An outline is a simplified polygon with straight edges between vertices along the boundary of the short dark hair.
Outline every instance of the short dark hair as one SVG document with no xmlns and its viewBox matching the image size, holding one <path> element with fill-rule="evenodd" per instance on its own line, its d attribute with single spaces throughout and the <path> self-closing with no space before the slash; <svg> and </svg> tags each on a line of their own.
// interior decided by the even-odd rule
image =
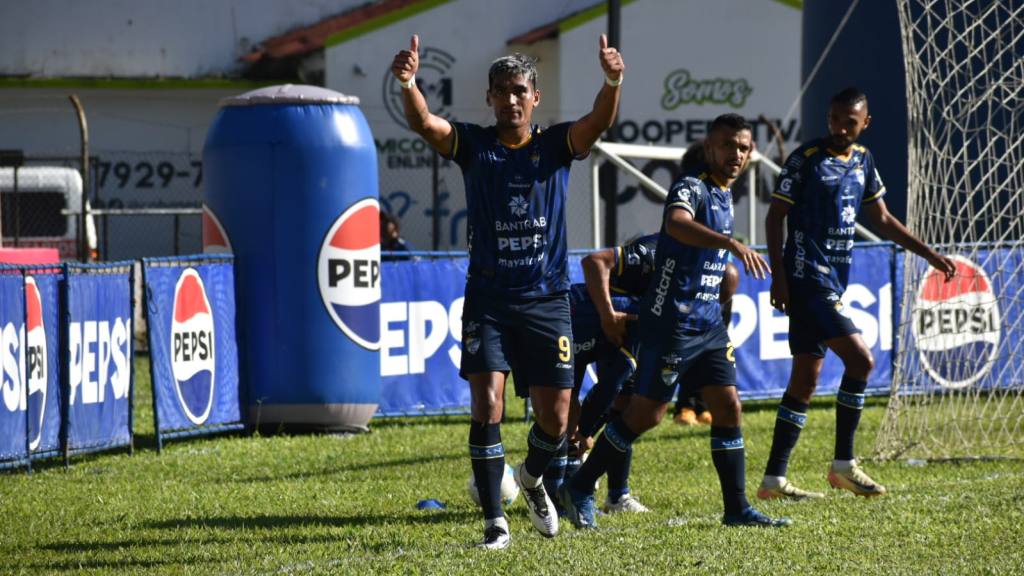
<svg viewBox="0 0 1024 576">
<path fill-rule="evenodd" d="M 706 162 L 704 147 L 704 140 L 702 139 L 690 143 L 681 159 L 680 167 L 685 172 L 691 171 L 703 166 Z"/>
<path fill-rule="evenodd" d="M 723 128 L 727 128 L 736 131 L 748 131 L 753 132 L 753 126 L 742 116 L 735 113 L 728 113 L 717 116 L 712 122 L 708 132 L 709 134 Z"/>
<path fill-rule="evenodd" d="M 522 75 L 526 81 L 530 83 L 533 88 L 536 88 L 537 74 L 536 59 L 521 53 L 513 53 L 513 54 L 501 57 L 493 61 L 488 72 L 488 87 L 491 88 L 496 77 L 501 76 L 515 76 Z"/>
<path fill-rule="evenodd" d="M 850 86 L 840 91 L 833 95 L 830 101 L 830 105 L 840 105 L 848 107 L 852 107 L 863 101 L 867 106 L 868 100 L 866 94 L 858 88 L 854 86 Z"/>
</svg>

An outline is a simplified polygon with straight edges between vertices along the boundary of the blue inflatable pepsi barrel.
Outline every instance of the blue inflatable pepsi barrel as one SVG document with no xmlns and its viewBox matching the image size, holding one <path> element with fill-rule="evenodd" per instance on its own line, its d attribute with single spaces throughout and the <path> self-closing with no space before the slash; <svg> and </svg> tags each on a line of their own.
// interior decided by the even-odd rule
<svg viewBox="0 0 1024 576">
<path fill-rule="evenodd" d="M 380 386 L 379 350 L 380 254 L 377 156 L 373 137 L 355 98 L 319 87 L 286 85 L 260 89 L 221 101 L 221 108 L 208 133 L 203 152 L 205 200 L 203 231 L 206 251 L 233 251 L 235 258 L 240 375 L 251 424 L 265 430 L 277 428 L 335 430 L 365 429 L 379 402 Z"/>
</svg>

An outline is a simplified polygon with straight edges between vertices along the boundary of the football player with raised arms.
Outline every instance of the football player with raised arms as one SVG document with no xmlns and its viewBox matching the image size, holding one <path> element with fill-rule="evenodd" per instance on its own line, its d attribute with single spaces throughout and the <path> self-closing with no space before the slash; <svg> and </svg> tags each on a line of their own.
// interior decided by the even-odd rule
<svg viewBox="0 0 1024 576">
<path fill-rule="evenodd" d="M 871 122 L 866 95 L 852 86 L 832 96 L 828 117 L 829 137 L 811 141 L 792 153 L 784 165 L 765 221 L 769 258 L 774 271 L 770 293 L 772 306 L 790 316 L 789 344 L 793 358 L 789 384 L 778 408 L 771 452 L 757 496 L 763 499 L 805 500 L 824 497 L 822 493 L 799 489 L 786 478 L 789 457 L 806 422 L 808 405 L 816 388 L 827 348 L 832 350 L 843 362 L 844 372 L 836 400 L 836 429 L 834 455 L 827 477 L 832 487 L 865 497 L 886 494 L 886 488 L 868 476 L 854 458 L 854 439 L 862 411 L 868 377 L 874 365 L 873 356 L 851 320 L 843 312 L 842 296 L 848 283 L 857 214 L 863 207 L 877 232 L 926 260 L 951 279 L 956 269 L 952 259 L 940 255 L 916 238 L 887 210 L 883 198 L 885 190 L 869 150 L 855 142 Z M 783 222 L 786 226 L 785 248 L 783 244 Z"/>
<path fill-rule="evenodd" d="M 751 125 L 738 114 L 724 114 L 713 120 L 705 145 L 707 169 L 684 174 L 672 187 L 666 200 L 656 254 L 656 268 L 640 307 L 638 366 L 634 393 L 624 413 L 607 424 L 587 460 L 569 482 L 563 484 L 558 495 L 573 524 L 580 528 L 595 528 L 594 483 L 606 471 L 617 467 L 639 435 L 659 424 L 679 383 L 697 387 L 712 413 L 711 442 L 712 459 L 720 480 L 725 512 L 722 522 L 728 525 L 781 526 L 790 523 L 785 519 L 772 519 L 753 508 L 747 500 L 745 490 L 745 453 L 741 426 L 741 405 L 737 391 L 734 350 L 721 315 L 720 287 L 730 251 L 748 274 L 763 279 L 771 272 L 766 262 L 753 250 L 732 238 L 733 208 L 730 186 L 745 167 L 753 150 Z"/>
<path fill-rule="evenodd" d="M 500 431 L 506 377 L 512 371 L 518 394 L 529 395 L 536 420 L 529 433 L 527 459 L 514 469 L 534 526 L 543 536 L 554 537 L 558 531 L 558 516 L 542 482 L 543 472 L 565 441 L 574 369 L 568 290 L 566 210 L 569 168 L 573 160 L 585 156 L 600 134 L 611 126 L 619 103 L 624 66 L 621 55 L 600 36 L 598 58 L 605 77 L 590 112 L 574 122 L 560 123 L 543 130 L 532 124 L 532 113 L 541 100 L 534 60 L 519 53 L 496 59 L 490 67 L 485 102 L 494 110 L 495 124 L 489 127 L 449 121 L 431 113 L 416 83 L 419 40 L 414 34 L 409 47 L 395 55 L 391 70 L 402 87 L 404 112 L 410 128 L 424 138 L 432 148 L 461 166 L 466 190 L 469 259 L 463 315 L 461 375 L 469 381 L 471 393 L 470 459 L 484 514 L 484 549 L 502 549 L 510 543 L 509 528 L 500 503 L 500 483 L 506 462 Z"/>
</svg>

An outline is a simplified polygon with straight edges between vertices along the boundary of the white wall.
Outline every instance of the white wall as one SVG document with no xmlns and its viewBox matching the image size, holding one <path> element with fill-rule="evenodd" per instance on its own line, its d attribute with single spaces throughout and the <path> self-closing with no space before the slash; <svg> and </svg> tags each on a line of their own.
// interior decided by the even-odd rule
<svg viewBox="0 0 1024 576">
<path fill-rule="evenodd" d="M 363 4 L 364 0 L 0 0 L 0 75 L 29 75 L 35 77 L 183 77 L 214 76 L 236 72 L 241 68 L 237 58 L 248 52 L 253 44 L 295 28 L 307 25 Z"/>
<path fill-rule="evenodd" d="M 326 50 L 326 81 L 329 88 L 359 96 L 381 152 L 381 194 L 402 217 L 404 234 L 417 248 L 430 248 L 430 153 L 411 150 L 423 144 L 406 127 L 401 115 L 398 88 L 387 70 L 394 53 L 407 46 L 410 34 L 420 33 L 423 62 L 430 61 L 427 50 L 441 50 L 452 58 L 420 72 L 420 78 L 433 85 L 446 78 L 452 85 L 451 103 L 443 107 L 439 97 L 428 94 L 430 106 L 458 120 L 488 124 L 494 121 L 484 102 L 487 69 L 492 59 L 517 49 L 539 57 L 541 104 L 534 116 L 540 125 L 577 118 L 588 112 L 603 79 L 597 56 L 599 36 L 608 26 L 604 14 L 553 39 L 525 47 L 505 45 L 508 39 L 571 12 L 548 2 L 506 4 L 458 0 Z M 771 118 L 783 117 L 799 89 L 800 12 L 775 0 L 640 0 L 623 7 L 622 47 L 627 69 L 619 120 L 630 126 L 686 126 L 689 120 L 694 128 L 730 110 L 754 119 L 762 113 Z M 668 111 L 661 106 L 667 74 L 686 68 L 695 79 L 744 80 L 752 91 L 739 107 L 711 102 L 684 104 Z M 590 243 L 590 162 L 580 162 L 573 169 L 569 214 L 570 246 L 583 247 Z M 461 176 L 456 167 L 441 170 L 446 197 L 441 248 L 464 247 L 465 223 L 459 220 L 465 204 Z M 661 206 L 639 195 L 620 207 L 619 241 L 656 228 Z M 685 146 L 691 135 L 684 133 L 668 138 L 663 128 L 658 143 Z M 744 218 L 735 229 L 747 236 Z M 621 189 L 636 183 L 620 177 Z M 670 178 L 663 172 L 658 178 L 667 186 Z M 737 205 L 737 221 L 747 201 Z M 656 129 L 648 127 L 648 136 L 658 137 Z M 387 93 L 395 95 L 388 111 Z M 636 143 L 649 142 L 641 133 Z"/>
<path fill-rule="evenodd" d="M 456 0 L 325 49 L 326 84 L 331 88 L 360 97 L 380 150 L 381 195 L 401 215 L 405 234 L 417 248 L 431 248 L 431 155 L 422 150 L 423 142 L 388 112 L 387 95 L 396 89 L 387 68 L 414 31 L 420 34 L 425 66 L 419 77 L 436 86 L 449 79 L 452 101 L 443 111 L 460 120 L 489 124 L 494 120 L 484 101 L 487 68 L 493 59 L 518 48 L 538 57 L 542 100 L 534 120 L 543 125 L 578 117 L 588 111 L 602 79 L 596 56 L 598 35 L 606 27 L 607 16 L 600 16 L 556 38 L 525 47 L 506 46 L 508 39 L 592 5 L 595 0 L 524 0 L 515 4 L 475 0 Z M 154 1 L 0 0 L 0 74 L 65 77 L 209 76 L 237 70 L 237 57 L 249 49 L 249 44 L 363 4 L 363 0 L 196 0 Z M 717 104 L 688 105 L 667 111 L 660 106 L 666 74 L 685 67 L 697 78 L 745 78 L 754 89 L 740 113 L 781 118 L 795 97 L 799 86 L 800 12 L 773 0 L 638 0 L 623 8 L 623 50 L 627 66 L 620 120 L 664 125 L 670 120 L 706 120 L 732 108 Z M 124 186 L 109 174 L 100 195 L 129 204 L 191 202 L 202 196 L 191 161 L 198 158 L 219 98 L 247 90 L 241 87 L 215 90 L 167 89 L 82 89 L 0 88 L 0 148 L 24 149 L 29 155 L 78 155 L 78 128 L 66 94 L 78 92 L 87 111 L 93 155 L 132 165 Z M 459 169 L 441 167 L 442 249 L 465 247 L 464 192 Z M 586 247 L 590 240 L 589 162 L 574 166 L 569 219 L 571 247 Z M 660 206 L 639 196 L 620 208 L 620 239 L 656 228 Z M 188 174 L 156 187 L 137 187 L 147 163 L 154 168 L 165 162 Z M 432 108 L 440 110 L 440 96 L 430 96 Z M 685 134 L 672 139 L 671 144 L 685 144 Z M 737 206 L 738 220 L 746 204 Z M 623 177 L 620 187 L 632 185 Z"/>
<path fill-rule="evenodd" d="M 801 12 L 781 3 L 769 0 L 643 0 L 623 7 L 622 51 L 626 67 L 619 118 L 620 135 L 633 143 L 684 146 L 703 137 L 706 123 L 722 113 L 734 112 L 754 120 L 761 114 L 781 121 L 799 93 Z M 591 100 L 580 94 L 580 87 L 597 87 L 603 75 L 597 63 L 597 36 L 607 27 L 604 19 L 596 19 L 561 35 L 561 62 L 574 64 L 561 67 L 562 112 L 565 117 L 577 117 L 589 111 Z M 674 108 L 664 106 L 667 91 L 674 97 L 680 94 L 666 89 L 666 79 L 677 70 L 686 70 L 694 81 L 719 79 L 750 88 L 749 96 L 729 102 L 685 102 Z M 634 235 L 654 231 L 659 227 L 662 205 L 638 193 L 619 207 L 619 241 Z M 735 232 L 749 238 L 746 214 L 748 199 L 743 199 L 737 204 Z M 589 174 L 579 170 L 574 176 L 574 193 L 580 198 L 590 184 Z M 787 149 L 791 151 L 798 140 L 799 118 L 795 117 L 784 127 L 790 131 Z M 758 202 L 758 242 L 764 242 L 763 219 L 768 202 Z M 760 149 L 767 150 L 768 132 L 764 126 L 754 126 Z M 629 186 L 636 187 L 635 179 L 619 176 L 620 195 Z M 666 171 L 658 171 L 654 178 L 667 188 L 671 181 Z M 587 226 L 585 222 L 570 222 L 575 229 Z"/>
</svg>

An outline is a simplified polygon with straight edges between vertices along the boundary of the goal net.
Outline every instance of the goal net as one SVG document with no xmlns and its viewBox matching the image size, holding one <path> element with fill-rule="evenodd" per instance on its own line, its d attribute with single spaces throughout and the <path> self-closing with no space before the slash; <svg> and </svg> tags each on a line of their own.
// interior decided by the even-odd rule
<svg viewBox="0 0 1024 576">
<path fill-rule="evenodd" d="M 935 458 L 1021 457 L 1024 453 L 1024 163 L 1024 3 L 1019 0 L 898 0 L 906 73 L 909 122 L 908 226 L 923 240 L 956 259 L 958 275 L 948 283 L 917 256 L 905 256 L 897 361 L 889 406 L 876 443 L 879 456 Z"/>
</svg>

